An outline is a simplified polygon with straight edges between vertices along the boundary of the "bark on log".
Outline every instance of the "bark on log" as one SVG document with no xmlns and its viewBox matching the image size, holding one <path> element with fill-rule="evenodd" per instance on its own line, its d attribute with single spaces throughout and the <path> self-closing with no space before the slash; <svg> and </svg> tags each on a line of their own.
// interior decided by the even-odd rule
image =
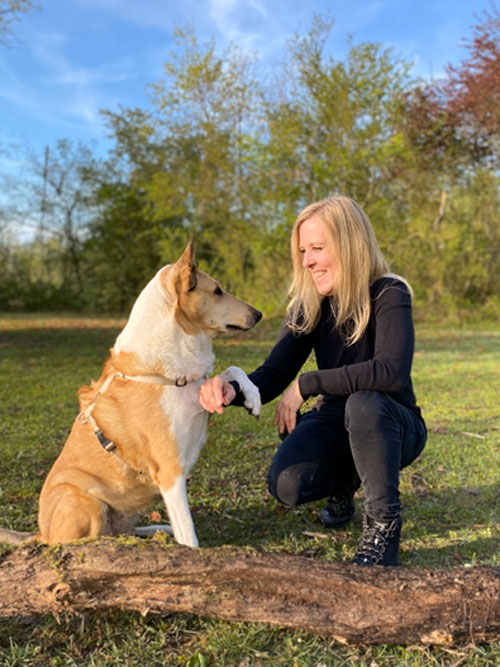
<svg viewBox="0 0 500 667">
<path fill-rule="evenodd" d="M 304 557 L 277 553 L 264 553 L 241 548 L 225 547 L 206 549 L 192 549 L 155 542 L 106 538 L 55 547 L 33 544 L 0 556 L 0 617 L 110 609 L 135 610 L 143 614 L 185 612 L 235 621 L 251 621 L 304 629 L 350 643 L 443 644 L 500 640 L 500 569 L 479 567 L 437 571 L 397 568 L 365 568 L 349 564 L 315 561 Z"/>
</svg>

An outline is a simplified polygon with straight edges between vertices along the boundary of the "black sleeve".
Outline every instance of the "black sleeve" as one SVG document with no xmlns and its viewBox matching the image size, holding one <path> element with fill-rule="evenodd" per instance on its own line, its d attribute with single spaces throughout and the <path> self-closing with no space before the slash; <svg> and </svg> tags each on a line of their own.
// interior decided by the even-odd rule
<svg viewBox="0 0 500 667">
<path fill-rule="evenodd" d="M 262 403 L 268 403 L 282 393 L 295 377 L 307 359 L 313 347 L 313 334 L 296 334 L 284 323 L 277 341 L 264 363 L 247 376 L 259 388 Z M 240 392 L 233 401 L 231 405 L 243 405 L 244 397 Z"/>
<path fill-rule="evenodd" d="M 411 310 L 411 297 L 405 286 L 401 282 L 397 285 L 384 288 L 372 303 L 375 326 L 375 336 L 373 358 L 335 368 L 313 371 L 302 374 L 299 379 L 299 387 L 303 398 L 319 394 L 340 395 L 349 395 L 357 391 L 370 390 L 385 392 L 398 392 L 407 387 L 409 382 L 414 348 L 414 333 Z"/>
</svg>

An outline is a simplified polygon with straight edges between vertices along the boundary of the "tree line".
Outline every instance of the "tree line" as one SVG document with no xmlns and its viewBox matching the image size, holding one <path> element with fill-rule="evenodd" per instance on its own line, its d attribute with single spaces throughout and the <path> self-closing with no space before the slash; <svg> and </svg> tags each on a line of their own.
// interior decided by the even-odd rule
<svg viewBox="0 0 500 667">
<path fill-rule="evenodd" d="M 378 43 L 349 44 L 348 54 L 341 61 L 327 54 L 325 46 L 332 27 L 331 19 L 315 16 L 309 29 L 290 40 L 281 65 L 268 69 L 234 45 L 220 51 L 215 43 L 200 44 L 193 30 L 176 30 L 174 48 L 164 66 L 162 79 L 149 85 L 148 107 L 102 111 L 113 147 L 103 159 L 94 148 L 64 139 L 29 158 L 30 177 L 7 186 L 10 203 L 0 213 L 4 225 L 0 235 L 0 310 L 75 310 L 124 314 L 147 279 L 161 266 L 176 259 L 191 234 L 195 237 L 199 267 L 211 272 L 224 286 L 270 314 L 283 308 L 290 276 L 289 235 L 296 215 L 304 205 L 334 193 L 353 197 L 367 212 L 393 271 L 403 274 L 413 285 L 418 316 L 425 318 L 500 317 L 500 204 L 498 150 L 500 135 L 500 14 L 495 7 L 481 15 L 466 44 L 467 57 L 458 65 L 448 65 L 444 78 L 429 82 L 412 80 L 409 65 Z M 13 234 L 16 225 L 31 226 L 29 241 Z"/>
</svg>

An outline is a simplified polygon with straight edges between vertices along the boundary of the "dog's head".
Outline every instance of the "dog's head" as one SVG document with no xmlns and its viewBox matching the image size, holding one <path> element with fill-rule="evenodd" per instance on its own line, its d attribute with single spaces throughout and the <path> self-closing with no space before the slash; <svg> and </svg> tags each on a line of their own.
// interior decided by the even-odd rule
<svg viewBox="0 0 500 667">
<path fill-rule="evenodd" d="M 176 320 L 186 333 L 191 334 L 205 332 L 208 336 L 213 337 L 218 334 L 251 329 L 261 319 L 262 315 L 259 311 L 228 293 L 221 287 L 220 283 L 196 267 L 194 255 L 194 244 L 192 238 L 188 243 L 182 255 L 175 264 L 165 268 L 160 273 L 160 279 L 163 287 L 171 293 L 174 292 L 176 301 L 175 310 Z"/>
</svg>

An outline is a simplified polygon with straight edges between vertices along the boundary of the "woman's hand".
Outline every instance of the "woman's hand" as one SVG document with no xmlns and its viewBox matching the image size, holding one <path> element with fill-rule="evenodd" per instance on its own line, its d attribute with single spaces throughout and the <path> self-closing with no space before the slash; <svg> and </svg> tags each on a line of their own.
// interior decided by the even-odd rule
<svg viewBox="0 0 500 667">
<path fill-rule="evenodd" d="M 219 375 L 217 375 L 212 378 L 207 379 L 200 387 L 198 396 L 200 404 L 205 410 L 211 413 L 216 412 L 220 414 L 224 413 L 224 406 L 227 406 L 235 398 L 236 394 L 234 387 Z"/>
<path fill-rule="evenodd" d="M 280 433 L 283 433 L 286 429 L 290 434 L 296 425 L 296 419 L 297 413 L 304 401 L 304 400 L 300 392 L 298 380 L 296 380 L 286 391 L 279 402 L 275 413 L 274 424 L 279 426 Z"/>
</svg>

